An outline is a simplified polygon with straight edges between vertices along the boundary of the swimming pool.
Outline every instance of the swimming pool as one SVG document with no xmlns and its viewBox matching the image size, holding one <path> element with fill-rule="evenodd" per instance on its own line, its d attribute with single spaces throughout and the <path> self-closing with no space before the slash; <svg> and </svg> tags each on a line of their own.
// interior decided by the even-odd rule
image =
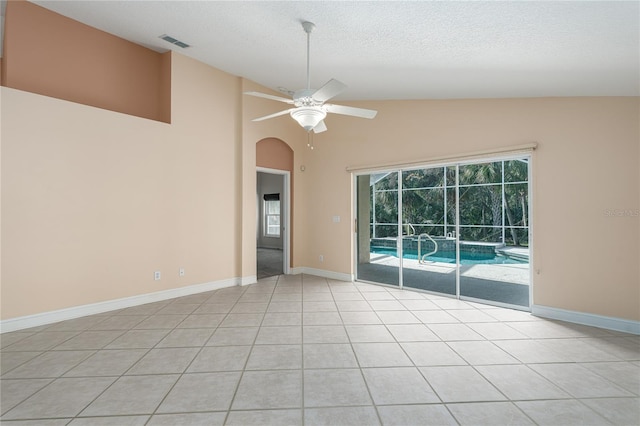
<svg viewBox="0 0 640 426">
<path fill-rule="evenodd" d="M 462 265 L 477 264 L 527 264 L 528 262 L 510 258 L 492 253 L 483 253 L 473 252 L 462 249 L 460 253 L 460 260 Z M 429 256 L 424 260 L 434 262 L 447 263 L 454 264 L 456 258 L 455 251 L 438 251 L 435 255 Z M 388 255 L 398 257 L 396 249 L 385 247 L 371 246 L 370 250 L 372 254 Z M 418 260 L 417 251 L 413 250 L 403 250 L 403 259 Z"/>
</svg>

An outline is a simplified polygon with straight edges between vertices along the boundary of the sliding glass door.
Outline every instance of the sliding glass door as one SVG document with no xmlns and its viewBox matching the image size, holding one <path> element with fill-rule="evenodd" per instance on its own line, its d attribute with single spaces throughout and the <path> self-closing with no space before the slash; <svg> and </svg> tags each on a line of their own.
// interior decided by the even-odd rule
<svg viewBox="0 0 640 426">
<path fill-rule="evenodd" d="M 402 187 L 402 221 L 405 232 L 403 240 L 403 257 L 402 282 L 404 287 L 419 289 L 452 295 L 456 295 L 455 239 L 451 235 L 455 228 L 455 221 L 451 221 L 447 214 L 451 208 L 455 209 L 455 199 L 447 188 L 446 179 L 447 167 L 422 168 L 400 172 Z"/>
<path fill-rule="evenodd" d="M 460 216 L 460 225 L 459 246 L 464 260 L 460 266 L 460 296 L 518 306 L 529 307 L 529 256 L 528 203 L 529 194 L 528 171 L 528 159 L 514 159 L 463 165 L 459 166 Z"/>
<path fill-rule="evenodd" d="M 399 229 L 397 173 L 377 173 L 379 174 L 363 175 L 357 177 L 357 221 L 358 225 L 357 276 L 361 280 L 396 286 L 400 286 L 400 278 L 399 274 L 402 257 L 398 251 L 398 241 Z"/>
<path fill-rule="evenodd" d="M 529 239 L 530 231 L 529 210 L 529 157 L 521 157 L 479 162 L 460 163 L 359 175 L 356 179 L 357 191 L 357 256 L 356 277 L 361 280 L 455 296 L 463 299 L 485 301 L 495 304 L 528 309 L 530 304 Z"/>
</svg>

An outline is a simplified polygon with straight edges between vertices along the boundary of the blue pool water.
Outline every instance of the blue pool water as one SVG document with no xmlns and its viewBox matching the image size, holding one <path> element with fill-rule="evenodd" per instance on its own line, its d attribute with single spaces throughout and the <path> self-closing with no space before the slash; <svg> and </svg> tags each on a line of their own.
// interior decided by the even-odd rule
<svg viewBox="0 0 640 426">
<path fill-rule="evenodd" d="M 526 264 L 527 262 L 489 253 L 477 253 L 461 250 L 460 255 L 461 264 Z M 443 263 L 455 263 L 456 256 L 454 251 L 442 251 L 433 256 L 429 256 L 424 260 Z M 397 257 L 397 250 L 386 247 L 381 247 L 371 246 L 371 253 L 387 255 Z M 402 258 L 407 259 L 418 260 L 417 251 L 405 250 Z"/>
</svg>

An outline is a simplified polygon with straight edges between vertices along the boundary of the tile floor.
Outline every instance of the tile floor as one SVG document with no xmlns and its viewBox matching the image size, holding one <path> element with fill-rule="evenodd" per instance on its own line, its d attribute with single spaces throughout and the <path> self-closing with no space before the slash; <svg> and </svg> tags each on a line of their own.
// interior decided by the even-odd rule
<svg viewBox="0 0 640 426">
<path fill-rule="evenodd" d="M 74 425 L 299 425 L 429 425 L 484 425 L 529 424 L 552 425 L 640 425 L 640 337 L 537 318 L 523 312 L 463 302 L 437 296 L 365 284 L 334 281 L 308 275 L 274 277 L 249 286 L 224 289 L 1 335 L 1 420 L 3 424 Z"/>
</svg>

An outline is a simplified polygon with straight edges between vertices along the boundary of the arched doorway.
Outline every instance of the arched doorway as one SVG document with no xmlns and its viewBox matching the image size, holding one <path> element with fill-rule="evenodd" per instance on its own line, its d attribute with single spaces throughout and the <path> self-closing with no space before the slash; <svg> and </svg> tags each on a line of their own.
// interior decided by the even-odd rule
<svg viewBox="0 0 640 426">
<path fill-rule="evenodd" d="M 292 213 L 293 175 L 293 150 L 282 140 L 275 138 L 267 138 L 259 141 L 256 145 L 256 173 L 257 221 L 256 225 L 257 275 L 258 279 L 263 279 L 271 276 L 289 273 L 292 256 L 292 231 L 290 225 L 293 221 Z"/>
</svg>

